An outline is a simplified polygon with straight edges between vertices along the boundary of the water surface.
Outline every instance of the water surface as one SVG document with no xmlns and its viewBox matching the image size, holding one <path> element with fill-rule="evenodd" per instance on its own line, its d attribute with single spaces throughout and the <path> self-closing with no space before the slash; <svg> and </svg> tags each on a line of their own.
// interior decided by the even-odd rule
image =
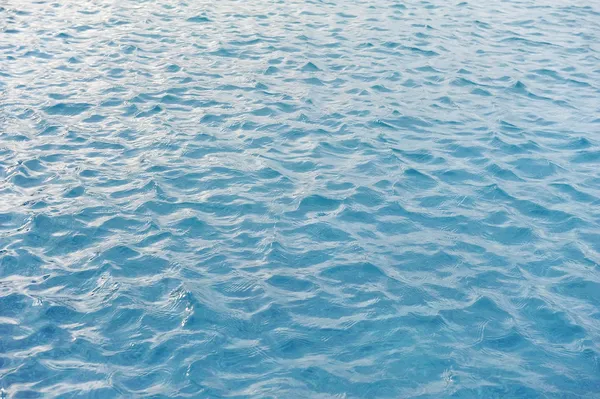
<svg viewBox="0 0 600 399">
<path fill-rule="evenodd" d="M 596 2 L 568 0 L 478 1 L 355 1 L 3 0 L 0 5 L 0 385 L 11 398 L 594 398 L 600 393 L 600 11 Z"/>
</svg>

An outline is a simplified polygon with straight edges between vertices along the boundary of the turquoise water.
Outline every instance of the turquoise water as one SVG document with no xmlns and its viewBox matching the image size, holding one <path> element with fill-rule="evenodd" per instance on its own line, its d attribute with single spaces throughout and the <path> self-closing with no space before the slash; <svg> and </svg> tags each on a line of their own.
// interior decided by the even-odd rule
<svg viewBox="0 0 600 399">
<path fill-rule="evenodd" d="M 600 7 L 596 2 L 547 0 L 499 1 L 360 1 L 3 0 L 0 4 L 0 386 L 10 398 L 599 398 L 600 392 Z"/>
</svg>

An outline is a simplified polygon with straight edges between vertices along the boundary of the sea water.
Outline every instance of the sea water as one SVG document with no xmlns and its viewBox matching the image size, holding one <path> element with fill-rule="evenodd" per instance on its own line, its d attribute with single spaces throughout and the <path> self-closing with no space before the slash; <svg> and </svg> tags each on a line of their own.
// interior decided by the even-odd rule
<svg viewBox="0 0 600 399">
<path fill-rule="evenodd" d="M 258 0 L 4 0 L 0 2 L 0 386 L 8 398 L 600 398 L 600 2 L 571 0 L 452 1 Z"/>
</svg>

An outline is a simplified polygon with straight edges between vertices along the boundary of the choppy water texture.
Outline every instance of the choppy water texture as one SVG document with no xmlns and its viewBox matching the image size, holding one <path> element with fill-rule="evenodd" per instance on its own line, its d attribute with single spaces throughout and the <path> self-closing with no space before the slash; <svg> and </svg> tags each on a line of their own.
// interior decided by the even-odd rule
<svg viewBox="0 0 600 399">
<path fill-rule="evenodd" d="M 505 1 L 265 1 L 3 0 L 0 9 L 0 382 L 10 398 L 140 397 L 159 398 L 600 398 L 600 11 L 596 2 L 545 0 Z"/>
</svg>

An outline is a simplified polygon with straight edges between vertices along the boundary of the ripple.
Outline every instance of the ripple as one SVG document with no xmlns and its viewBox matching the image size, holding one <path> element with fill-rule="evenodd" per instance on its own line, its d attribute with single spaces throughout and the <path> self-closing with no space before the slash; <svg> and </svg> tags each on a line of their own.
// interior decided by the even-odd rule
<svg viewBox="0 0 600 399">
<path fill-rule="evenodd" d="M 192 2 L 3 1 L 0 12 L 3 23 L 0 48 L 0 387 L 11 397 L 240 397 L 378 397 L 521 397 L 592 398 L 600 391 L 600 311 L 600 191 L 598 122 L 600 11 L 593 5 L 532 1 L 471 3 L 374 1 Z"/>
</svg>

